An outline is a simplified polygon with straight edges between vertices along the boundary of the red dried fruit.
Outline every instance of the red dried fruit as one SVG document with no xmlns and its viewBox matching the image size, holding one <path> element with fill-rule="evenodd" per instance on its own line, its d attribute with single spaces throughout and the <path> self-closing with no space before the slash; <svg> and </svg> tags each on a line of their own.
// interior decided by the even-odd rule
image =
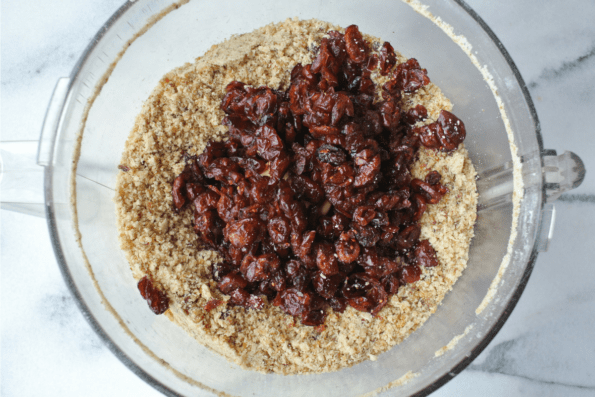
<svg viewBox="0 0 595 397">
<path fill-rule="evenodd" d="M 291 231 L 289 222 L 287 218 L 281 216 L 271 219 L 267 226 L 269 234 L 274 243 L 283 247 L 285 244 L 289 244 Z"/>
<path fill-rule="evenodd" d="M 291 236 L 291 242 L 293 253 L 308 265 L 315 266 L 315 256 L 311 254 L 312 248 L 316 234 L 316 231 L 309 231 L 301 235 L 295 232 Z"/>
<path fill-rule="evenodd" d="M 395 72 L 394 78 L 397 82 L 397 86 L 403 91 L 407 93 L 411 93 L 416 91 L 423 86 L 429 84 L 430 80 L 427 76 L 427 69 L 422 69 L 416 59 L 412 58 L 401 64 L 397 65 Z"/>
<path fill-rule="evenodd" d="M 411 182 L 411 186 L 412 190 L 423 195 L 427 203 L 432 204 L 437 204 L 440 200 L 448 191 L 446 187 L 438 183 L 433 185 L 419 179 L 413 179 Z"/>
<path fill-rule="evenodd" d="M 382 279 L 381 282 L 384 287 L 387 294 L 392 295 L 397 293 L 400 286 L 400 284 L 398 276 L 394 274 L 390 274 Z"/>
<path fill-rule="evenodd" d="M 344 116 L 350 117 L 354 117 L 354 106 L 349 96 L 343 92 L 337 92 L 334 97 L 335 102 L 331 111 L 332 118 L 331 119 L 331 123 L 333 126 L 337 126 Z"/>
<path fill-rule="evenodd" d="M 258 310 L 262 309 L 264 306 L 264 302 L 262 298 L 258 296 L 251 294 L 247 300 L 246 302 L 246 306 L 250 308 L 252 308 Z"/>
<path fill-rule="evenodd" d="M 309 177 L 302 175 L 293 175 L 290 179 L 292 189 L 298 198 L 305 199 L 311 203 L 316 204 L 324 200 L 324 191 L 319 184 L 313 181 Z"/>
<path fill-rule="evenodd" d="M 174 207 L 176 210 L 180 210 L 187 202 L 186 193 L 186 183 L 189 179 L 190 175 L 187 173 L 183 172 L 175 178 L 172 188 L 172 192 Z"/>
<path fill-rule="evenodd" d="M 230 302 L 234 305 L 242 306 L 246 306 L 250 297 L 250 294 L 242 288 L 237 288 L 239 289 L 235 289 L 229 293 L 230 297 L 231 297 Z"/>
<path fill-rule="evenodd" d="M 243 279 L 239 272 L 234 271 L 222 277 L 221 281 L 217 284 L 220 291 L 228 295 L 230 292 L 239 288 L 244 288 L 248 285 L 247 281 Z"/>
<path fill-rule="evenodd" d="M 336 293 L 342 281 L 344 281 L 344 277 L 338 274 L 331 276 L 327 276 L 321 272 L 317 272 L 312 279 L 312 283 L 315 291 L 322 297 L 326 299 L 332 299 Z"/>
<path fill-rule="evenodd" d="M 414 209 L 415 211 L 412 220 L 414 222 L 416 222 L 420 220 L 427 207 L 426 202 L 427 201 L 425 197 L 420 194 L 415 194 L 413 197 Z"/>
<path fill-rule="evenodd" d="M 466 130 L 463 122 L 450 112 L 442 110 L 436 122 L 420 128 L 416 129 L 416 131 L 420 139 L 422 144 L 428 148 L 435 149 L 439 149 L 443 151 L 449 152 L 454 150 L 462 143 L 466 136 Z"/>
<path fill-rule="evenodd" d="M 212 190 L 206 190 L 205 192 L 198 195 L 195 199 L 193 203 L 195 208 L 195 211 L 199 213 L 204 213 L 212 209 L 216 208 L 220 197 L 217 193 Z"/>
<path fill-rule="evenodd" d="M 337 256 L 335 254 L 334 246 L 327 242 L 319 243 L 316 253 L 316 265 L 325 276 L 331 276 L 336 274 L 339 272 Z"/>
<path fill-rule="evenodd" d="M 372 226 L 365 226 L 363 227 L 357 227 L 355 236 L 357 240 L 361 246 L 366 247 L 371 247 L 375 246 L 380 239 L 381 235 L 381 231 L 379 229 Z"/>
<path fill-rule="evenodd" d="M 425 120 L 428 116 L 427 109 L 422 105 L 419 104 L 411 108 L 405 113 L 404 120 L 407 124 L 412 125 L 419 121 Z"/>
<path fill-rule="evenodd" d="M 303 311 L 301 315 L 301 321 L 303 325 L 312 326 L 317 326 L 321 325 L 325 322 L 326 316 L 326 312 L 322 308 L 309 311 Z"/>
<path fill-rule="evenodd" d="M 325 321 L 328 306 L 341 313 L 347 305 L 376 314 L 403 283 L 416 281 L 422 272 L 419 266 L 434 266 L 437 262 L 434 250 L 426 240 L 419 242 L 421 228 L 417 223 L 429 204 L 437 203 L 448 190 L 440 182 L 440 174 L 431 171 L 423 180 L 412 178 L 410 171 L 420 145 L 447 151 L 453 150 L 466 136 L 462 121 L 444 110 L 436 122 L 424 127 L 412 128 L 413 124 L 427 118 L 427 110 L 420 104 L 403 113 L 402 92 L 411 93 L 429 83 L 426 72 L 414 58 L 396 66 L 396 55 L 390 43 L 383 43 L 378 56 L 372 53 L 356 25 L 347 27 L 345 35 L 332 31 L 322 41 L 312 65 L 296 65 L 291 72 L 291 84 L 285 92 L 266 87 L 254 87 L 235 81 L 228 85 L 220 107 L 226 114 L 221 123 L 230 129 L 225 142 L 210 142 L 198 158 L 185 155 L 186 168 L 172 183 L 173 208 L 178 212 L 189 202 L 193 203 L 194 228 L 201 246 L 218 251 L 225 260 L 212 266 L 212 276 L 221 292 L 230 296 L 230 304 L 259 310 L 266 304 L 262 295 L 290 315 L 299 316 L 303 325 L 320 325 Z M 378 69 L 383 76 L 394 70 L 393 77 L 382 86 L 382 101 L 377 101 L 372 71 Z M 205 308 L 209 311 L 219 303 L 214 299 Z"/>
<path fill-rule="evenodd" d="M 381 48 L 380 52 L 379 61 L 381 75 L 386 76 L 395 65 L 396 63 L 396 55 L 392 46 L 386 41 Z"/>
<path fill-rule="evenodd" d="M 411 248 L 416 245 L 419 239 L 420 233 L 421 235 L 421 230 L 420 226 L 415 224 L 416 225 L 411 225 L 407 227 L 399 233 L 397 240 L 397 248 L 401 250 L 406 250 Z"/>
<path fill-rule="evenodd" d="M 331 166 L 323 168 L 323 174 L 322 178 L 325 185 L 332 185 L 338 187 L 346 187 L 354 183 L 354 179 L 355 173 L 351 165 L 346 164 L 342 164 L 336 167 Z"/>
<path fill-rule="evenodd" d="M 140 292 L 142 297 L 146 300 L 150 308 L 154 313 L 158 315 L 164 313 L 168 309 L 169 305 L 169 299 L 165 293 L 154 286 L 151 280 L 146 275 L 138 282 L 138 288 Z"/>
<path fill-rule="evenodd" d="M 359 168 L 353 184 L 354 187 L 361 187 L 367 185 L 373 181 L 375 176 L 380 172 L 381 164 L 381 159 L 379 155 L 376 155 L 367 163 L 363 165 Z"/>
<path fill-rule="evenodd" d="M 401 269 L 400 276 L 400 280 L 404 283 L 413 283 L 419 280 L 421 275 L 421 269 L 416 265 L 409 265 L 411 266 L 406 266 Z"/>
<path fill-rule="evenodd" d="M 452 151 L 456 149 L 460 143 L 462 143 L 466 136 L 466 130 L 463 122 L 453 114 L 445 110 L 442 110 L 436 122 L 442 126 L 442 130 L 438 134 L 438 138 L 444 151 Z"/>
<path fill-rule="evenodd" d="M 272 270 L 278 269 L 280 262 L 276 254 L 269 253 L 269 254 L 262 255 L 256 258 L 252 256 L 246 256 L 242 262 L 240 270 L 247 282 L 251 283 L 268 280 Z"/>
<path fill-rule="evenodd" d="M 218 299 L 212 299 L 208 301 L 204 308 L 207 312 L 209 312 L 219 306 L 223 303 L 223 301 Z"/>
<path fill-rule="evenodd" d="M 441 179 L 441 174 L 436 171 L 432 171 L 428 173 L 425 178 L 425 181 L 431 185 L 435 185 L 439 183 Z"/>
<path fill-rule="evenodd" d="M 400 121 L 401 115 L 400 108 L 392 101 L 384 101 L 380 106 L 380 113 L 383 126 L 392 132 L 398 130 L 400 126 Z"/>
<path fill-rule="evenodd" d="M 346 50 L 348 55 L 351 61 L 355 63 L 363 63 L 366 58 L 367 52 L 367 45 L 364 39 L 357 26 L 358 25 L 349 25 L 345 30 L 345 37 L 344 35 Z"/>
<path fill-rule="evenodd" d="M 267 125 L 258 128 L 255 135 L 257 148 L 258 148 L 258 155 L 264 159 L 270 161 L 279 156 L 284 147 L 283 142 L 275 130 L 275 129 Z"/>
<path fill-rule="evenodd" d="M 308 306 L 311 299 L 309 294 L 305 294 L 298 290 L 293 288 L 290 288 L 280 293 L 281 304 L 281 308 L 287 313 L 293 316 L 297 316 L 301 314 L 304 309 Z"/>
<path fill-rule="evenodd" d="M 329 304 L 331 307 L 335 312 L 343 313 L 347 306 L 347 301 L 348 300 L 343 297 L 339 297 L 335 296 L 329 300 Z"/>
<path fill-rule="evenodd" d="M 326 125 L 322 125 L 324 126 L 315 126 L 309 129 L 312 136 L 316 138 L 320 138 L 326 135 L 335 135 L 339 134 L 340 130 L 334 127 Z"/>
<path fill-rule="evenodd" d="M 221 219 L 217 215 L 214 210 L 209 210 L 203 213 L 202 214 L 195 210 L 194 213 L 194 229 L 196 233 L 200 235 L 204 243 L 211 247 L 216 247 L 222 238 Z"/>
<path fill-rule="evenodd" d="M 186 186 L 186 193 L 189 200 L 193 202 L 200 194 L 204 192 L 204 188 L 200 185 L 195 183 L 187 183 Z"/>
<path fill-rule="evenodd" d="M 354 212 L 353 219 L 354 223 L 355 222 L 361 226 L 365 226 L 373 220 L 376 216 L 376 211 L 374 206 L 358 206 Z"/>
<path fill-rule="evenodd" d="M 348 264 L 355 261 L 358 257 L 360 253 L 360 247 L 358 243 L 355 238 L 351 237 L 343 237 L 343 234 L 340 241 L 335 242 L 335 247 L 338 259 L 343 263 Z"/>
<path fill-rule="evenodd" d="M 421 240 L 417 246 L 415 250 L 415 255 L 417 262 L 418 266 L 433 267 L 439 265 L 435 250 L 433 248 L 428 240 Z"/>
<path fill-rule="evenodd" d="M 226 240 L 236 247 L 246 247 L 251 245 L 260 238 L 260 233 L 263 226 L 262 221 L 253 218 L 249 218 L 234 222 L 228 223 L 224 230 L 224 233 Z"/>
<path fill-rule="evenodd" d="M 378 280 L 365 274 L 359 273 L 350 276 L 343 288 L 343 294 L 347 299 L 349 305 L 360 311 L 369 312 L 374 315 L 378 313 L 388 302 L 388 295 L 384 288 Z"/>
<path fill-rule="evenodd" d="M 316 155 L 319 161 L 330 164 L 334 166 L 338 166 L 345 162 L 347 158 L 346 154 L 341 148 L 326 144 L 324 144 L 318 148 L 316 152 Z"/>
</svg>

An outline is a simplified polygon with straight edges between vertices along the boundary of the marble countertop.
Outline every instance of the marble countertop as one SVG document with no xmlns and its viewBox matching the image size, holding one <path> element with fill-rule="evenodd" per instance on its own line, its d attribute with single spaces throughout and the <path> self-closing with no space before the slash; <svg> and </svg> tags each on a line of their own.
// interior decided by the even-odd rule
<svg viewBox="0 0 595 397">
<path fill-rule="evenodd" d="M 595 3 L 591 0 L 511 0 L 493 1 L 467 0 L 468 4 L 486 21 L 508 50 L 528 85 L 540 119 L 545 148 L 574 151 L 583 159 L 589 172 L 583 185 L 557 202 L 557 217 L 554 238 L 548 252 L 540 254 L 529 282 L 516 308 L 498 335 L 471 365 L 432 396 L 595 396 L 595 274 L 593 237 L 595 233 L 595 142 L 591 118 L 595 109 Z M 62 278 L 54 257 L 44 219 L 1 210 L 1 395 L 6 397 L 45 396 L 156 396 L 160 394 L 127 369 L 103 344 L 80 313 Z M 57 79 L 68 74 L 94 34 L 124 1 L 120 0 L 3 0 L 1 17 L 1 140 L 37 140 L 50 95 Z"/>
</svg>

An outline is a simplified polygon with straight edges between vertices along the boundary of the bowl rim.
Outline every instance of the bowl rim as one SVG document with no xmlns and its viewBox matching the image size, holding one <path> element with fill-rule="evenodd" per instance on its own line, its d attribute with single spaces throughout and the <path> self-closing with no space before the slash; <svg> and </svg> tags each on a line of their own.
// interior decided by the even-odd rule
<svg viewBox="0 0 595 397">
<path fill-rule="evenodd" d="M 159 381 L 134 362 L 124 351 L 120 349 L 104 330 L 84 301 L 80 292 L 75 284 L 60 243 L 57 219 L 52 197 L 54 149 L 48 165 L 45 167 L 44 178 L 45 212 L 51 242 L 57 262 L 67 287 L 74 297 L 78 307 L 93 330 L 102 340 L 108 348 L 120 361 L 137 376 L 157 390 L 165 395 L 175 397 L 184 397 Z M 504 310 L 487 333 L 464 359 L 455 364 L 442 376 L 429 385 L 412 395 L 416 397 L 427 396 L 443 386 L 466 368 L 487 346 L 494 338 L 509 317 L 519 300 L 528 282 L 538 255 L 537 240 L 533 247 L 526 266 L 517 287 L 511 296 Z M 522 92 L 534 125 L 540 156 L 541 166 L 543 169 L 543 140 L 538 116 L 526 84 L 510 55 L 500 40 L 479 15 L 463 0 L 452 0 L 460 7 L 480 26 L 497 47 L 509 66 Z M 104 23 L 87 46 L 75 65 L 70 75 L 70 85 L 74 81 L 92 52 L 111 26 L 137 2 L 127 1 L 115 11 L 111 17 Z M 545 189 L 542 185 L 541 209 L 545 204 Z M 536 234 L 538 236 L 543 226 L 540 218 Z M 51 145 L 55 149 L 56 139 Z"/>
</svg>

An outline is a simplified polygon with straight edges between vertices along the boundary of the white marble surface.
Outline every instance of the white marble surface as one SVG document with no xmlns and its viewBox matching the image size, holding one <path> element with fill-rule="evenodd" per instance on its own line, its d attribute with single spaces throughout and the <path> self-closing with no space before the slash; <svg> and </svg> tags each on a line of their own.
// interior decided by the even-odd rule
<svg viewBox="0 0 595 397">
<path fill-rule="evenodd" d="M 595 143 L 592 119 L 595 107 L 595 6 L 593 0 L 571 1 L 508 0 L 496 1 L 468 0 L 470 4 L 494 31 L 511 54 L 528 85 L 540 118 L 545 146 L 559 150 L 569 149 L 581 156 L 589 171 L 586 182 L 571 194 L 564 195 L 557 205 L 558 215 L 554 239 L 549 251 L 540 255 L 526 290 L 505 326 L 480 356 L 465 371 L 431 396 L 595 396 L 595 247 L 593 243 L 595 234 Z M 119 362 L 94 333 L 77 308 L 62 279 L 51 248 L 45 220 L 1 210 L 1 396 L 156 396 L 160 395 Z M 67 75 L 96 31 L 124 1 L 120 0 L 2 0 L 1 128 L 2 140 L 37 140 L 51 91 L 58 77 Z"/>
</svg>

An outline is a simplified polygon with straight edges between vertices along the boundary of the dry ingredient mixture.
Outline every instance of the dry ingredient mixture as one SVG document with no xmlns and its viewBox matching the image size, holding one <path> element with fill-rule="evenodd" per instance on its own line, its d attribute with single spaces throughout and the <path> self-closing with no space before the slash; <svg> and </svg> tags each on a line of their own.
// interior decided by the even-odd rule
<svg viewBox="0 0 595 397">
<path fill-rule="evenodd" d="M 465 132 L 461 122 L 449 112 L 451 105 L 414 60 L 406 60 L 387 43 L 360 34 L 354 25 L 345 30 L 320 21 L 289 20 L 231 39 L 214 47 L 195 62 L 167 74 L 146 103 L 125 146 L 116 198 L 121 242 L 141 291 L 155 313 L 162 312 L 205 345 L 246 367 L 267 372 L 296 373 L 331 371 L 371 358 L 403 340 L 428 318 L 465 268 L 476 212 L 475 172 L 462 144 Z"/>
</svg>

